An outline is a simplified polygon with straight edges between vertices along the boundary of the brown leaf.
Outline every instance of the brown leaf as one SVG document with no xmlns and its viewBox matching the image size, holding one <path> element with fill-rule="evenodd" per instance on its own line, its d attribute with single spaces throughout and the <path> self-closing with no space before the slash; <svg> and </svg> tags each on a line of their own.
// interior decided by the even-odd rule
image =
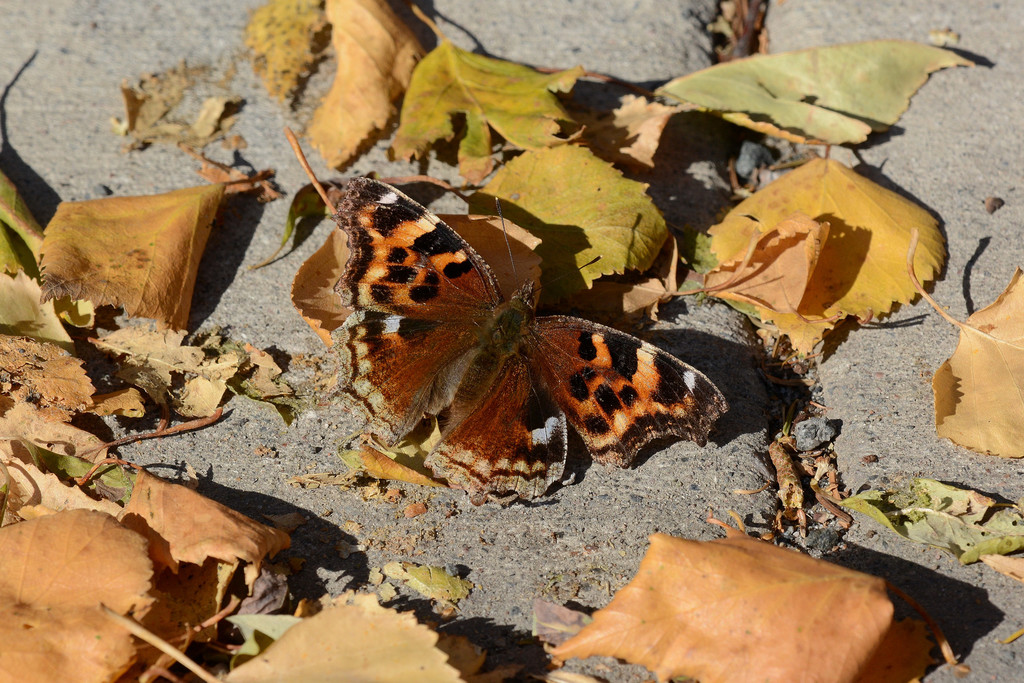
<svg viewBox="0 0 1024 683">
<path fill-rule="evenodd" d="M 303 318 L 327 346 L 332 346 L 331 332 L 340 327 L 351 312 L 341 304 L 341 299 L 334 291 L 334 286 L 342 276 L 349 254 L 345 235 L 339 228 L 330 232 L 324 244 L 300 266 L 293 281 L 291 293 L 292 303 Z"/>
<path fill-rule="evenodd" d="M 89 412 L 102 416 L 113 415 L 131 417 L 144 417 L 145 411 L 142 396 L 136 388 L 130 387 L 113 391 L 105 394 L 93 396 L 93 405 Z"/>
<path fill-rule="evenodd" d="M 597 155 L 613 162 L 636 168 L 649 169 L 654 167 L 654 156 L 658 148 L 661 135 L 671 116 L 687 108 L 683 106 L 669 106 L 633 95 L 625 95 L 621 101 L 621 105 L 610 113 L 600 116 L 577 117 L 577 121 L 586 125 L 583 135 L 589 146 Z"/>
<path fill-rule="evenodd" d="M 539 282 L 541 258 L 535 251 L 541 240 L 511 221 L 491 215 L 464 215 L 445 214 L 438 216 L 464 238 L 491 268 L 498 280 L 501 291 L 506 300 L 526 281 Z"/>
<path fill-rule="evenodd" d="M 73 299 L 87 299 L 98 305 L 123 306 L 129 316 L 152 318 L 175 329 L 186 329 L 196 274 L 212 223 L 224 194 L 223 184 L 179 190 L 159 195 L 132 197 L 115 197 L 86 201 L 61 203 L 45 231 L 41 266 L 45 272 L 43 294 L 45 299 L 67 296 Z"/>
<path fill-rule="evenodd" d="M 7 445 L 15 450 L 15 456 L 0 452 L 0 460 L 6 464 L 7 472 L 11 479 L 10 486 L 10 494 L 7 500 L 7 514 L 4 519 L 4 525 L 17 521 L 11 517 L 12 513 L 24 519 L 40 515 L 43 511 L 59 512 L 69 510 L 90 510 L 102 512 L 113 516 L 120 514 L 122 507 L 115 502 L 105 499 L 93 499 L 82 488 L 62 482 L 55 474 L 43 472 L 30 462 L 26 461 L 27 453 L 23 455 L 18 453 L 20 443 L 11 443 Z"/>
<path fill-rule="evenodd" d="M 53 344 L 43 343 L 27 337 L 15 337 L 0 335 L 0 366 L 5 370 L 0 377 L 0 392 L 17 402 L 31 402 L 42 410 L 59 411 L 64 414 L 63 421 L 68 421 L 74 412 L 80 412 L 91 407 L 94 388 L 83 366 L 83 361 L 72 356 L 66 351 Z"/>
<path fill-rule="evenodd" d="M 13 405 L 0 415 L 0 453 L 13 454 L 11 444 L 16 441 L 25 441 L 59 454 L 85 458 L 94 462 L 106 457 L 103 441 L 92 434 L 63 421 L 67 413 L 60 410 L 40 410 L 33 403 L 22 402 Z M 23 459 L 29 463 L 32 459 L 25 454 Z"/>
<path fill-rule="evenodd" d="M 560 659 L 604 654 L 647 666 L 662 680 L 683 675 L 699 678 L 704 683 L 744 680 L 810 681 L 814 680 L 853 681 L 870 661 L 892 623 L 893 607 L 887 596 L 884 581 L 737 534 L 711 542 L 687 541 L 656 533 L 635 577 L 579 634 L 553 651 Z"/>
<path fill-rule="evenodd" d="M 146 609 L 153 599 L 148 595 L 152 566 L 147 555 L 145 539 L 119 525 L 111 515 L 87 510 L 72 510 L 0 528 L 0 610 L 0 672 L 19 672 L 9 680 L 28 681 L 113 681 L 130 666 L 134 653 L 131 635 L 101 612 L 100 603 L 120 614 Z"/>
<path fill-rule="evenodd" d="M 980 559 L 987 565 L 1001 573 L 1020 582 L 1024 582 L 1024 556 L 1010 556 L 994 554 L 982 555 Z"/>
<path fill-rule="evenodd" d="M 337 69 L 332 87 L 315 112 L 307 130 L 307 135 L 330 167 L 339 167 L 351 160 L 372 135 L 384 128 L 395 112 L 393 103 L 407 88 L 415 65 L 424 52 L 415 36 L 383 0 L 326 0 L 326 16 L 332 27 L 332 44 L 336 53 Z"/>
<path fill-rule="evenodd" d="M 246 584 L 251 585 L 258 575 L 263 559 L 289 547 L 290 539 L 285 533 L 258 523 L 243 515 L 182 486 L 172 484 L 140 469 L 131 498 L 121 516 L 122 524 L 144 535 L 150 542 L 150 553 L 158 567 L 167 567 L 176 572 L 181 562 L 202 565 L 209 556 L 230 565 L 245 561 Z M 189 510 L 189 515 L 182 515 L 181 510 Z"/>
<path fill-rule="evenodd" d="M 587 624 L 593 620 L 585 613 L 544 600 L 535 597 L 533 604 L 533 633 L 542 641 L 556 646 L 562 644 L 575 635 Z"/>
</svg>

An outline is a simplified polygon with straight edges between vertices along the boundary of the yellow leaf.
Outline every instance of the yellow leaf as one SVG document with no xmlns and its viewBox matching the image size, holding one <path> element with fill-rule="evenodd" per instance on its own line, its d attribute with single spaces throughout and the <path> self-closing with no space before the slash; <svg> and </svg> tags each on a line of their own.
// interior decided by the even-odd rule
<svg viewBox="0 0 1024 683">
<path fill-rule="evenodd" d="M 88 411 L 101 416 L 113 415 L 138 418 L 144 416 L 145 410 L 142 397 L 139 391 L 133 387 L 129 387 L 103 394 L 93 396 L 93 407 Z"/>
<path fill-rule="evenodd" d="M 813 267 L 796 311 L 760 308 L 762 319 L 776 326 L 790 338 L 795 349 L 806 354 L 845 315 L 866 319 L 890 312 L 896 303 L 909 303 L 916 291 L 906 271 L 905 257 L 913 228 L 919 230 L 921 247 L 915 258 L 915 271 L 922 280 L 933 280 L 944 262 L 944 241 L 933 217 L 923 208 L 867 179 L 834 160 L 817 159 L 783 176 L 735 207 L 722 222 L 708 230 L 712 237 L 711 250 L 721 263 L 742 260 L 750 242 L 767 226 L 773 230 L 794 213 L 801 213 L 818 222 L 828 222 L 828 231 Z M 780 266 L 777 274 L 788 279 L 782 291 L 795 292 L 806 276 L 806 267 L 789 274 Z M 810 232 L 808 240 L 800 249 L 818 249 Z M 754 251 L 755 260 L 764 256 Z"/>
<path fill-rule="evenodd" d="M 441 567 L 424 565 L 408 562 L 390 562 L 382 568 L 384 575 L 397 581 L 401 581 L 420 594 L 432 600 L 455 603 L 468 596 L 469 592 L 472 587 L 472 582 L 450 575 Z"/>
<path fill-rule="evenodd" d="M 973 66 L 972 62 L 947 50 L 906 41 L 883 40 L 815 48 L 773 55 L 761 55 L 723 63 L 671 81 L 656 92 L 715 111 L 735 124 L 796 142 L 818 142 L 840 144 L 863 142 L 872 131 L 882 131 L 897 121 L 909 105 L 909 99 L 924 83 L 931 72 L 952 66 Z"/>
<path fill-rule="evenodd" d="M 585 71 L 579 67 L 551 74 L 544 74 L 526 66 L 465 51 L 442 39 L 440 44 L 426 56 L 414 72 L 402 107 L 401 122 L 392 145 L 392 153 L 399 158 L 421 157 L 438 140 L 451 140 L 455 135 L 452 118 L 461 113 L 465 118 L 465 133 L 460 143 L 458 155 L 461 174 L 471 183 L 481 182 L 493 169 L 491 128 L 511 144 L 525 150 L 538 150 L 565 142 L 565 138 L 558 137 L 560 122 L 571 120 L 554 93 L 569 91 Z"/>
<path fill-rule="evenodd" d="M 272 680 L 281 683 L 306 683 L 310 681 L 373 681 L 377 683 L 458 683 L 462 680 L 457 670 L 446 663 L 447 655 L 437 648 L 438 633 L 418 623 L 411 613 L 401 613 L 379 606 L 373 596 L 361 595 L 351 597 L 351 603 L 329 607 L 291 627 L 262 654 L 231 671 L 225 679 L 229 683 L 261 683 Z"/>
<path fill-rule="evenodd" d="M 663 131 L 671 116 L 683 110 L 683 106 L 669 106 L 632 95 L 626 95 L 622 100 L 622 104 L 610 113 L 599 117 L 589 116 L 577 117 L 578 121 L 586 126 L 583 135 L 589 146 L 597 155 L 613 162 L 643 169 L 654 168 L 654 158 Z"/>
<path fill-rule="evenodd" d="M 280 100 L 291 94 L 303 77 L 307 75 L 316 58 L 313 52 L 313 44 L 317 34 L 325 27 L 325 18 L 322 10 L 323 0 L 272 0 L 252 12 L 245 33 L 245 44 L 253 53 L 253 66 L 271 95 Z"/>
<path fill-rule="evenodd" d="M 495 199 L 499 197 L 504 215 L 542 240 L 536 251 L 542 258 L 542 301 L 555 302 L 589 286 L 602 275 L 633 270 L 644 271 L 653 264 L 668 234 L 664 219 L 646 193 L 647 185 L 627 179 L 614 167 L 585 148 L 573 144 L 524 153 L 500 169 L 485 187 L 470 198 L 470 211 L 483 214 L 493 208 Z M 600 260 L 580 269 L 598 256 Z"/>
<path fill-rule="evenodd" d="M 414 66 L 423 53 L 423 49 L 413 34 L 383 0 L 327 0 L 326 13 L 332 28 L 332 43 L 336 52 L 337 70 L 332 87 L 315 112 L 307 131 L 308 136 L 329 166 L 339 167 L 351 160 L 372 135 L 386 126 L 394 111 L 393 103 L 408 87 Z"/>
<path fill-rule="evenodd" d="M 42 241 L 42 230 L 28 209 L 13 183 L 0 171 L 0 273 L 24 270 L 34 277 L 38 275 L 37 262 Z"/>
<path fill-rule="evenodd" d="M 649 667 L 662 680 L 687 675 L 704 682 L 735 681 L 856 680 L 884 643 L 892 621 L 893 607 L 886 594 L 885 581 L 786 550 L 737 534 L 712 542 L 687 541 L 660 534 L 651 536 L 651 546 L 632 581 L 574 637 L 552 652 L 559 659 L 597 655 L 612 656 Z M 831 653 L 827 660 L 820 657 L 822 646 Z M 924 644 L 925 657 L 931 644 Z"/>
<path fill-rule="evenodd" d="M 13 275 L 0 272 L 0 334 L 31 337 L 41 342 L 52 342 L 66 351 L 74 352 L 74 345 L 55 312 L 54 301 L 41 302 L 41 290 L 37 281 L 31 278 L 22 270 Z"/>
<path fill-rule="evenodd" d="M 120 614 L 145 608 L 153 601 L 148 592 L 153 568 L 147 555 L 145 539 L 119 525 L 111 515 L 87 510 L 72 510 L 27 521 L 0 529 L 0 609 L 0 672 L 7 672 L 10 681 L 113 681 L 130 666 L 135 652 L 130 634 L 103 614 L 100 603 Z"/>
<path fill-rule="evenodd" d="M 129 316 L 153 318 L 175 329 L 186 329 L 196 274 L 212 223 L 224 193 L 223 184 L 179 190 L 159 195 L 132 197 L 115 197 L 79 202 L 62 202 L 44 234 L 42 265 L 44 272 L 43 297 L 47 299 L 69 296 L 73 299 L 87 299 L 98 305 L 123 306 Z"/>
<path fill-rule="evenodd" d="M 1024 458 L 1024 284 L 1021 280 L 1022 272 L 1018 267 L 1005 291 L 989 306 L 974 313 L 963 324 L 951 319 L 960 329 L 960 340 L 954 353 L 936 372 L 933 379 L 936 428 L 938 435 L 975 451 L 1001 457 Z"/>
</svg>

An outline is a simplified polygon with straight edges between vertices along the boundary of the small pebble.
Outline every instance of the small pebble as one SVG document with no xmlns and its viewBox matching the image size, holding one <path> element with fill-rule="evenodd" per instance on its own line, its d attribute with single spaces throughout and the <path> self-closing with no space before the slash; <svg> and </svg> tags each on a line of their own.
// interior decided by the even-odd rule
<svg viewBox="0 0 1024 683">
<path fill-rule="evenodd" d="M 737 176 L 744 180 L 749 179 L 758 168 L 770 165 L 774 162 L 772 152 L 766 147 L 757 143 L 749 141 L 744 141 L 741 146 L 740 151 L 735 163 L 735 168 Z"/>
<path fill-rule="evenodd" d="M 794 435 L 796 447 L 799 451 L 811 451 L 833 440 L 837 434 L 837 430 L 828 419 L 821 417 L 812 417 L 796 424 L 794 428 Z"/>
</svg>

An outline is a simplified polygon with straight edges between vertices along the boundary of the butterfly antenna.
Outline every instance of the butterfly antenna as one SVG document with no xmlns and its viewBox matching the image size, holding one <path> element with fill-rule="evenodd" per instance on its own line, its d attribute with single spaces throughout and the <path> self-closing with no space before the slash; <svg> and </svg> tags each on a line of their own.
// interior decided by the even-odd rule
<svg viewBox="0 0 1024 683">
<path fill-rule="evenodd" d="M 337 209 L 329 198 L 325 190 L 313 172 L 298 142 L 296 137 L 289 127 L 285 127 L 284 132 L 287 139 L 294 153 L 303 169 L 309 177 L 311 182 L 326 206 L 330 208 L 332 214 L 337 214 Z"/>
<path fill-rule="evenodd" d="M 517 283 L 519 283 L 519 279 L 516 271 L 515 262 L 511 249 L 510 242 L 501 209 L 499 198 L 495 197 L 495 202 L 498 215 L 501 222 L 503 234 L 510 260 L 511 267 L 513 275 L 513 280 Z"/>
<path fill-rule="evenodd" d="M 596 263 L 602 259 L 602 256 L 598 255 L 586 263 L 578 267 L 576 273 L 580 272 L 584 269 Z M 548 285 L 554 284 L 557 281 L 574 273 L 569 272 L 567 273 L 563 273 L 549 282 Z M 544 285 L 539 285 L 536 292 L 538 297 Z"/>
</svg>

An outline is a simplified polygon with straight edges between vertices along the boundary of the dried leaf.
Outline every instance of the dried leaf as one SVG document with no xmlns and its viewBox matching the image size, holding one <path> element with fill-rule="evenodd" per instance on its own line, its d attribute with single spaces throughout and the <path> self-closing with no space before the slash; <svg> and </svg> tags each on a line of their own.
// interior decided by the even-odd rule
<svg viewBox="0 0 1024 683">
<path fill-rule="evenodd" d="M 72 510 L 0 528 L 0 588 L 0 671 L 17 672 L 17 681 L 112 681 L 129 668 L 135 652 L 130 634 L 103 614 L 100 603 L 120 614 L 145 609 L 153 600 L 148 594 L 152 569 L 143 538 L 119 525 L 111 515 L 87 510 Z"/>
<path fill-rule="evenodd" d="M 53 344 L 40 342 L 30 338 L 0 335 L 0 392 L 17 402 L 30 402 L 39 408 L 51 412 L 60 411 L 64 414 L 63 421 L 69 421 L 73 413 L 84 411 L 91 407 L 94 388 L 83 366 L 83 361 L 70 355 L 67 351 Z M 7 276 L 0 274 L 0 281 Z"/>
<path fill-rule="evenodd" d="M 566 138 L 558 137 L 560 122 L 571 120 L 554 93 L 569 91 L 585 71 L 579 67 L 551 74 L 542 73 L 523 65 L 461 50 L 445 39 L 426 56 L 414 72 L 402 107 L 401 122 L 392 144 L 392 154 L 400 158 L 422 157 L 432 144 L 440 140 L 451 140 L 455 135 L 452 119 L 459 114 L 465 116 L 465 133 L 459 145 L 458 153 L 460 174 L 472 183 L 481 182 L 493 169 L 491 128 L 513 145 L 526 150 L 538 150 L 564 143 Z"/>
<path fill-rule="evenodd" d="M 93 396 L 93 405 L 89 411 L 96 415 L 103 416 L 113 415 L 136 418 L 144 416 L 145 410 L 142 397 L 139 391 L 133 387 L 128 387 L 104 394 Z"/>
<path fill-rule="evenodd" d="M 393 102 L 408 88 L 414 66 L 424 52 L 416 37 L 383 0 L 326 0 L 326 15 L 332 27 L 332 44 L 336 53 L 337 69 L 332 87 L 315 112 L 307 130 L 310 139 L 330 167 L 339 167 L 351 160 L 373 135 L 384 128 L 394 113 Z"/>
<path fill-rule="evenodd" d="M 524 153 L 500 169 L 485 187 L 470 198 L 470 211 L 485 214 L 499 197 L 504 216 L 543 240 L 535 250 L 542 259 L 542 301 L 554 302 L 590 286 L 601 275 L 635 270 L 644 271 L 653 264 L 668 234 L 664 219 L 646 192 L 647 185 L 624 178 L 620 172 L 585 148 L 566 145 L 540 151 Z M 579 270 L 597 256 L 600 260 Z"/>
<path fill-rule="evenodd" d="M 19 441 L 31 443 L 39 447 L 65 455 L 71 455 L 95 462 L 106 457 L 102 441 L 92 434 L 63 421 L 66 417 L 66 412 L 59 409 L 50 410 L 38 408 L 34 403 L 20 402 L 13 405 L 0 414 L 0 452 L 10 455 L 14 454 L 10 444 Z M 25 461 L 31 461 L 31 457 L 25 457 Z"/>
<path fill-rule="evenodd" d="M 610 113 L 599 116 L 577 116 L 577 121 L 585 125 L 583 136 L 589 146 L 597 155 L 614 163 L 622 164 L 633 168 L 654 169 L 654 156 L 657 150 L 663 130 L 671 117 L 686 108 L 681 106 L 669 106 L 633 95 L 625 95 L 621 101 L 621 105 Z"/>
<path fill-rule="evenodd" d="M 993 303 L 970 316 L 965 323 L 958 323 L 960 338 L 955 352 L 936 372 L 932 382 L 935 401 L 936 430 L 939 436 L 976 451 L 1001 457 L 1024 458 L 1024 284 L 1021 280 L 1022 272 L 1018 267 L 1005 291 Z"/>
<path fill-rule="evenodd" d="M 245 44 L 253 53 L 253 69 L 262 80 L 269 93 L 279 101 L 291 95 L 316 61 L 316 56 L 313 51 L 317 34 L 324 29 L 326 22 L 322 8 L 324 0 L 270 0 L 266 4 L 254 10 L 251 15 L 245 31 Z"/>
<path fill-rule="evenodd" d="M 733 123 L 795 142 L 821 142 L 829 144 L 862 143 L 871 132 L 883 131 L 896 122 L 909 105 L 909 99 L 925 82 L 932 71 L 955 66 L 973 66 L 972 62 L 950 51 L 905 41 L 882 40 L 822 47 L 772 55 L 761 55 L 717 65 L 671 81 L 656 92 L 714 111 Z"/>
<path fill-rule="evenodd" d="M 239 629 L 244 640 L 243 644 L 236 650 L 231 660 L 231 667 L 235 668 L 263 652 L 289 629 L 303 620 L 297 617 L 283 614 L 237 614 L 225 619 Z"/>
<path fill-rule="evenodd" d="M 541 269 L 541 258 L 537 251 L 540 239 L 510 220 L 491 215 L 465 215 L 441 214 L 440 218 L 462 236 L 491 268 L 497 278 L 501 292 L 507 299 L 527 281 L 539 281 Z"/>
<path fill-rule="evenodd" d="M 251 585 L 258 575 L 264 558 L 290 546 L 290 539 L 285 533 L 258 523 L 243 515 L 182 486 L 170 483 L 141 470 L 138 475 L 132 497 L 121 516 L 123 525 L 144 535 L 150 541 L 150 553 L 156 565 L 176 571 L 181 563 L 202 565 L 209 556 L 229 565 L 236 565 L 240 561 L 246 562 L 245 572 L 247 585 Z M 189 510 L 188 516 L 181 515 L 180 510 Z"/>
<path fill-rule="evenodd" d="M 592 621 L 590 616 L 580 611 L 535 598 L 533 602 L 533 634 L 543 642 L 558 646 L 577 634 L 581 629 Z"/>
<path fill-rule="evenodd" d="M 1017 581 L 1024 582 L 1024 557 L 1016 556 L 1009 556 L 993 554 L 988 554 L 979 557 L 984 563 L 999 572 Z"/>
<path fill-rule="evenodd" d="M 16 273 L 22 269 L 32 276 L 38 276 L 37 262 L 43 238 L 43 231 L 35 220 L 15 186 L 4 174 L 0 171 L 0 274 L 5 272 Z"/>
<path fill-rule="evenodd" d="M 384 575 L 397 581 L 401 581 L 413 590 L 430 599 L 445 603 L 455 603 L 468 596 L 470 590 L 473 586 L 472 582 L 451 575 L 441 567 L 417 564 L 409 562 L 390 562 L 382 568 Z"/>
<path fill-rule="evenodd" d="M 742 261 L 752 240 L 762 232 L 772 235 L 784 228 L 794 234 L 788 241 L 770 239 L 753 252 L 755 268 L 772 269 L 786 281 L 767 281 L 776 292 L 766 301 L 764 288 L 756 290 L 758 310 L 764 322 L 773 324 L 789 337 L 795 350 L 808 354 L 819 340 L 846 315 L 865 319 L 890 312 L 896 303 L 908 303 L 917 292 L 906 271 L 906 256 L 912 229 L 917 228 L 921 236 L 914 267 L 921 280 L 932 280 L 941 268 L 945 257 L 944 241 L 934 218 L 926 210 L 895 193 L 881 187 L 834 160 L 817 159 L 785 175 L 734 208 L 722 222 L 710 229 L 712 253 L 722 265 Z M 795 214 L 802 214 L 816 222 L 829 224 L 827 234 L 800 219 L 797 224 L 782 225 Z M 786 312 L 803 284 L 804 291 L 795 312 Z M 813 257 L 819 235 L 824 241 L 815 261 Z M 776 266 L 769 257 L 792 259 Z M 806 237 L 799 240 L 800 225 L 807 226 Z"/>
<path fill-rule="evenodd" d="M 31 337 L 41 342 L 50 342 L 69 352 L 74 352 L 74 344 L 64 328 L 56 312 L 52 301 L 42 302 L 40 286 L 37 281 L 31 278 L 22 270 L 13 275 L 0 272 L 0 334 L 6 335 Z"/>
<path fill-rule="evenodd" d="M 981 555 L 992 554 L 1002 555 L 1024 548 L 1024 520 L 1020 507 L 1008 507 L 1000 505 L 990 498 L 970 489 L 959 489 L 934 480 L 920 478 L 912 481 L 906 489 L 895 491 L 868 490 L 843 500 L 842 506 L 864 513 L 905 538 L 949 551 L 964 564 L 976 562 Z"/>
<path fill-rule="evenodd" d="M 579 634 L 554 650 L 553 655 L 561 659 L 599 655 L 613 656 L 649 667 L 662 680 L 686 674 L 707 683 L 742 680 L 779 681 L 808 680 L 853 681 L 870 661 L 889 630 L 893 612 L 883 580 L 767 544 L 739 534 L 711 542 L 687 541 L 656 533 L 635 577 Z M 820 657 L 821 647 L 826 647 L 830 657 Z"/>
<path fill-rule="evenodd" d="M 7 471 L 11 479 L 10 494 L 7 501 L 8 512 L 24 518 L 29 518 L 23 511 L 27 508 L 40 507 L 55 512 L 70 510 L 91 510 L 113 515 L 119 514 L 122 509 L 117 503 L 106 499 L 97 500 L 89 496 L 82 488 L 62 482 L 55 474 L 42 471 L 19 454 L 13 456 L 7 453 L 0 453 L 0 458 L 7 466 Z M 8 513 L 4 518 L 4 524 L 15 522 Z"/>
<path fill-rule="evenodd" d="M 331 230 L 325 243 L 304 262 L 297 272 L 293 281 L 291 293 L 292 303 L 304 319 L 328 347 L 332 345 L 331 332 L 340 327 L 351 312 L 341 304 L 341 298 L 334 292 L 334 287 L 342 275 L 349 255 L 345 234 L 339 229 Z"/>
<path fill-rule="evenodd" d="M 153 318 L 175 329 L 186 329 L 196 274 L 212 223 L 224 193 L 223 184 L 179 190 L 159 195 L 132 197 L 115 197 L 79 202 L 63 202 L 47 227 L 43 246 L 42 267 L 45 272 L 43 295 L 45 299 L 67 296 L 73 299 L 87 299 L 98 305 L 123 306 L 129 316 Z"/>
<path fill-rule="evenodd" d="M 351 604 L 338 604 L 302 621 L 289 629 L 261 655 L 231 671 L 224 679 L 229 683 L 260 683 L 271 680 L 281 683 L 306 683 L 310 681 L 374 681 L 378 683 L 405 683 L 412 681 L 427 683 L 459 683 L 461 679 L 457 670 L 446 663 L 447 656 L 435 647 L 438 639 L 436 632 L 417 623 L 412 614 L 398 612 L 379 606 L 373 596 L 351 596 Z"/>
</svg>

